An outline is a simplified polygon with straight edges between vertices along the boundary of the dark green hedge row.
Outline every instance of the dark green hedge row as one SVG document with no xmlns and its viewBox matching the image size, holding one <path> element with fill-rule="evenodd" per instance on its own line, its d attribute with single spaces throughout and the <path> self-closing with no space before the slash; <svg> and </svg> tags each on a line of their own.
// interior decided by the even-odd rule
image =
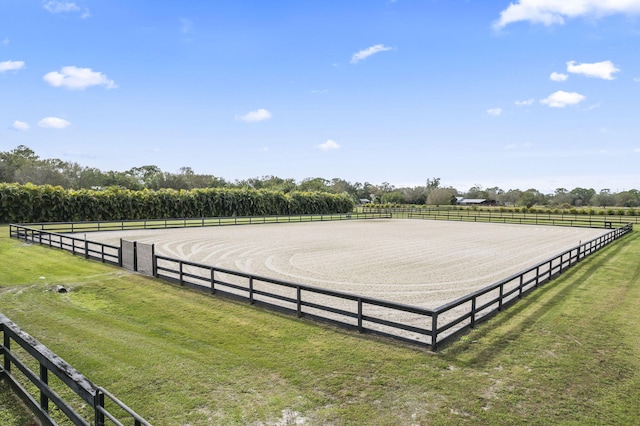
<svg viewBox="0 0 640 426">
<path fill-rule="evenodd" d="M 103 191 L 85 190 L 67 190 L 60 187 L 47 185 L 40 186 L 0 183 L 0 223 L 50 222 L 174 218 L 248 216 L 315 214 L 344 213 L 352 211 L 354 207 L 352 199 L 346 195 L 312 192 L 298 192 L 286 193 L 264 190 L 211 188 L 179 191 L 168 189 L 153 191 L 149 190 L 135 191 L 120 189 L 108 189 Z"/>
</svg>

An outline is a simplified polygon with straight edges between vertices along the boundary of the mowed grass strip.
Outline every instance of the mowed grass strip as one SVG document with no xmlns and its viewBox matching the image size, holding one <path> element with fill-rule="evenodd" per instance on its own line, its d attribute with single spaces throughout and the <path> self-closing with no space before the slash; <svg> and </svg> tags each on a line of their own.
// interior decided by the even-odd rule
<svg viewBox="0 0 640 426">
<path fill-rule="evenodd" d="M 99 385 L 103 386 L 156 425 L 274 424 L 365 424 L 388 425 L 440 424 L 635 424 L 640 417 L 640 261 L 640 234 L 636 231 L 593 256 L 437 353 L 326 326 L 180 288 L 56 250 L 8 239 L 8 227 L 0 227 L 0 311 Z M 53 291 L 58 284 L 71 290 L 66 295 Z"/>
</svg>

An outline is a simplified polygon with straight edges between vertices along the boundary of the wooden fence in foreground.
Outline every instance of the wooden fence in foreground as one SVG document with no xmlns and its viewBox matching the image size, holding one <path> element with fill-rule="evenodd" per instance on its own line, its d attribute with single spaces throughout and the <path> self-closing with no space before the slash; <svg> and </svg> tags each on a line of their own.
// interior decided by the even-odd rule
<svg viewBox="0 0 640 426">
<path fill-rule="evenodd" d="M 293 314 L 299 317 L 309 318 L 328 322 L 364 333 L 378 334 L 429 347 L 433 350 L 459 333 L 490 317 L 529 292 L 557 276 L 589 255 L 615 241 L 633 230 L 633 225 L 629 223 L 599 237 L 581 244 L 498 282 L 434 309 L 430 309 L 387 301 L 220 268 L 214 266 L 155 254 L 151 246 L 139 251 L 135 242 L 122 242 L 120 247 L 110 246 L 34 228 L 33 225 L 11 225 L 11 237 L 68 250 L 79 255 L 113 263 L 128 265 L 152 265 L 144 270 L 149 275 L 212 294 L 219 294 Z M 260 223 L 270 223 L 263 219 L 253 218 Z M 124 256 L 122 248 L 126 244 L 127 249 Z M 137 256 L 147 256 L 143 260 Z M 94 243 L 98 248 L 91 249 Z M 371 215 L 366 218 L 380 217 Z"/>
<path fill-rule="evenodd" d="M 0 352 L 4 362 L 0 370 L 0 379 L 7 380 L 12 388 L 43 425 L 56 425 L 62 420 L 67 419 L 74 425 L 93 425 L 100 426 L 107 424 L 124 425 L 120 419 L 124 417 L 136 426 L 151 426 L 148 422 L 103 388 L 96 386 L 71 366 L 0 313 L 0 331 L 3 336 Z M 67 401 L 71 397 L 61 395 L 72 393 L 79 397 L 82 403 L 75 406 L 86 405 L 85 410 L 79 410 Z M 58 409 L 54 415 L 50 408 L 50 402 Z M 57 377 L 55 389 L 51 380 Z M 29 367 L 37 364 L 36 372 Z"/>
</svg>

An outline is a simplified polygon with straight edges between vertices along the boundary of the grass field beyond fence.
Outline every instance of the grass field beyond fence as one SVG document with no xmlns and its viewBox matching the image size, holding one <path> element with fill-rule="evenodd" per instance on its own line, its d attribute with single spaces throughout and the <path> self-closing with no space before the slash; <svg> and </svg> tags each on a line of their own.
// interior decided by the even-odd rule
<svg viewBox="0 0 640 426">
<path fill-rule="evenodd" d="M 62 252 L 9 239 L 7 227 L 0 227 L 0 310 L 30 334 L 42 342 L 94 382 L 104 386 L 148 420 L 157 425 L 274 424 L 377 424 L 382 425 L 437 424 L 635 424 L 640 416 L 640 346 L 640 261 L 640 234 L 636 231 L 588 258 L 550 284 L 529 295 L 526 303 L 519 303 L 436 353 L 300 320 L 250 306 L 204 295 Z M 0 398 L 0 419 L 9 418 L 15 406 Z M 56 284 L 65 286 L 69 293 L 55 293 Z"/>
</svg>

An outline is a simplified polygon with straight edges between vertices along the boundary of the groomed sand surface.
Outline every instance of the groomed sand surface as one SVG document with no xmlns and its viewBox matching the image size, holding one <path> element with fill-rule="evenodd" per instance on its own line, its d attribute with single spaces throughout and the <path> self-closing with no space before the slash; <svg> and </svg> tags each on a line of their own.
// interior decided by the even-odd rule
<svg viewBox="0 0 640 426">
<path fill-rule="evenodd" d="M 118 245 L 120 238 L 154 244 L 156 253 L 238 271 L 418 306 L 433 308 L 491 284 L 586 241 L 604 234 L 607 230 L 597 229 L 542 226 L 395 219 L 391 220 L 362 220 L 304 223 L 270 224 L 153 230 L 110 231 L 87 234 L 89 240 Z"/>
</svg>

